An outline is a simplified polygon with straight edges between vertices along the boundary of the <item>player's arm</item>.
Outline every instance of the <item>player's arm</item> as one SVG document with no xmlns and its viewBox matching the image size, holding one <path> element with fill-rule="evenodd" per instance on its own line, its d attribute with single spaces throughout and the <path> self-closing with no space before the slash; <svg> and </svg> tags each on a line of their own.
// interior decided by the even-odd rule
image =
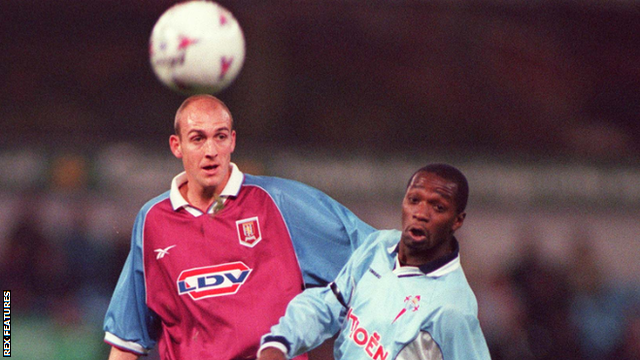
<svg viewBox="0 0 640 360">
<path fill-rule="evenodd" d="M 290 359 L 294 357 L 312 350 L 337 333 L 341 328 L 355 289 L 356 281 L 361 275 L 362 269 L 369 268 L 360 266 L 365 260 L 370 250 L 367 246 L 358 248 L 333 282 L 322 288 L 308 288 L 294 298 L 288 305 L 284 316 L 280 318 L 279 323 L 273 326 L 270 333 L 265 335 L 261 339 L 261 346 L 258 353 L 261 360 L 280 359 L 278 351 Z M 260 354 L 268 349 L 268 353 Z"/>
<path fill-rule="evenodd" d="M 158 324 L 158 320 L 146 304 L 146 299 L 144 271 L 142 252 L 142 236 L 145 211 L 141 211 L 135 221 L 132 235 L 131 248 L 115 288 L 105 316 L 103 328 L 105 332 L 104 340 L 108 345 L 137 356 L 145 354 L 156 345 L 156 328 Z"/>
<path fill-rule="evenodd" d="M 289 359 L 314 349 L 340 330 L 340 313 L 343 309 L 342 305 L 338 302 L 329 288 L 324 288 L 310 288 L 297 295 L 288 305 L 284 316 L 280 318 L 279 323 L 273 326 L 270 333 L 262 337 L 259 355 L 264 349 L 273 347 L 286 354 Z"/>
<path fill-rule="evenodd" d="M 135 360 L 139 359 L 139 355 L 130 352 L 124 351 L 123 351 L 115 347 L 111 347 L 111 350 L 109 355 L 108 360 Z"/>
<path fill-rule="evenodd" d="M 258 356 L 257 360 L 287 360 L 286 354 L 282 351 L 279 349 L 275 347 L 264 347 L 260 352 Z"/>
<path fill-rule="evenodd" d="M 347 208 L 326 194 L 315 188 L 293 181 L 285 181 L 281 179 L 277 181 L 272 180 L 263 184 L 267 189 L 282 212 L 290 231 L 291 237 L 302 272 L 306 287 L 324 286 L 335 279 L 338 273 L 355 249 L 366 243 L 366 239 L 375 229 L 360 219 Z"/>
</svg>

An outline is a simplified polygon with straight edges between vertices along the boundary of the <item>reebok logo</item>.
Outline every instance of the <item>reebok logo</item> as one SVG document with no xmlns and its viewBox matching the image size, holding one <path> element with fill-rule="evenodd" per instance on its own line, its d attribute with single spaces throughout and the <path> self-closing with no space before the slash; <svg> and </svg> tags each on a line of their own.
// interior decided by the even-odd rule
<svg viewBox="0 0 640 360">
<path fill-rule="evenodd" d="M 169 254 L 168 251 L 176 246 L 177 245 L 172 245 L 164 249 L 156 249 L 153 251 L 157 253 L 156 260 L 162 259 L 165 255 Z"/>
</svg>

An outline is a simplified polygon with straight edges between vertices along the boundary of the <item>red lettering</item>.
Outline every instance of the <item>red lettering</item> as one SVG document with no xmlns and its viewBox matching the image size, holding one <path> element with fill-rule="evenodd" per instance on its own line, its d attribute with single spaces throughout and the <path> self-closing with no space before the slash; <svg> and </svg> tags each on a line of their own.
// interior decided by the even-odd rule
<svg viewBox="0 0 640 360">
<path fill-rule="evenodd" d="M 368 340 L 368 335 L 367 331 L 363 328 L 357 328 L 353 335 L 354 342 L 358 345 L 362 346 L 366 344 Z M 362 335 L 362 337 L 359 336 Z"/>
<path fill-rule="evenodd" d="M 352 332 L 356 329 L 359 324 L 359 320 L 357 316 L 356 315 L 352 313 L 352 309 L 350 308 L 346 317 L 352 321 L 351 326 L 351 330 Z"/>
<path fill-rule="evenodd" d="M 365 348 L 365 350 L 370 357 L 373 357 L 373 349 L 377 347 L 379 344 L 380 335 L 376 332 L 374 332 L 370 337 L 368 342 Z"/>
<path fill-rule="evenodd" d="M 374 360 L 386 360 L 388 356 L 388 352 L 384 350 L 384 347 L 380 344 L 381 336 L 379 333 L 375 332 L 370 336 L 367 330 L 359 326 L 359 319 L 353 312 L 351 308 L 350 308 L 347 314 L 347 319 L 352 320 L 350 337 L 354 342 L 356 344 L 365 348 L 363 349 L 368 355 L 368 356 Z"/>
<path fill-rule="evenodd" d="M 379 346 L 376 352 L 373 357 L 374 360 L 386 360 L 387 356 L 388 356 L 388 352 L 384 351 L 384 348 L 381 346 Z"/>
</svg>

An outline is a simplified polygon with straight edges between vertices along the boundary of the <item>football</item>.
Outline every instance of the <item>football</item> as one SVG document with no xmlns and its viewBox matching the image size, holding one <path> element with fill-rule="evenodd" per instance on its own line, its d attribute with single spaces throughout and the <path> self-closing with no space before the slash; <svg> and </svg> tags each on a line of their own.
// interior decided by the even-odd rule
<svg viewBox="0 0 640 360">
<path fill-rule="evenodd" d="M 152 30 L 149 42 L 149 51 L 150 63 L 157 78 L 170 89 L 188 95 L 201 93 L 216 94 L 228 87 L 236 79 L 242 68 L 245 57 L 245 40 L 243 32 L 237 20 L 230 11 L 215 2 L 206 0 L 193 0 L 175 4 L 169 8 L 159 17 Z"/>
</svg>

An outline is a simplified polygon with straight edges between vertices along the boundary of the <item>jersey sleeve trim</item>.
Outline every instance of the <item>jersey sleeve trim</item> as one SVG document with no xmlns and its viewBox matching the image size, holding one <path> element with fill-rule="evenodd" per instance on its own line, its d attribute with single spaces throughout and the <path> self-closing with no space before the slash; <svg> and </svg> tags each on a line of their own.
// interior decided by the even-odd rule
<svg viewBox="0 0 640 360">
<path fill-rule="evenodd" d="M 276 348 L 284 353 L 288 358 L 290 349 L 288 345 L 288 341 L 283 337 L 279 337 L 267 336 L 264 341 L 265 341 L 260 347 L 257 354 L 259 357 L 262 350 L 266 348 L 271 347 Z"/>
<path fill-rule="evenodd" d="M 119 338 L 113 334 L 105 331 L 104 341 L 108 344 L 124 351 L 130 352 L 134 353 L 138 355 L 145 355 L 150 351 L 146 349 L 142 346 L 134 342 L 123 340 Z"/>
</svg>

